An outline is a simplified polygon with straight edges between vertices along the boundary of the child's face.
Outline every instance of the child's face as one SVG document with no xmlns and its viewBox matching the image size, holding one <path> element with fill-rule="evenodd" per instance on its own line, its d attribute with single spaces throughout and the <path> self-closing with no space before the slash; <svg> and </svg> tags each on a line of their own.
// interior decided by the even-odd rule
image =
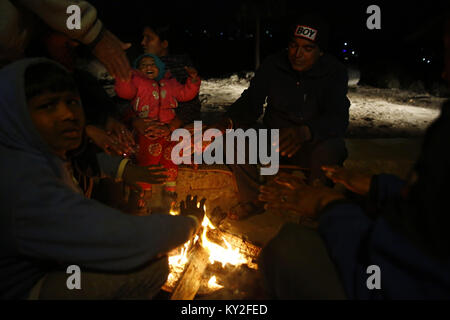
<svg viewBox="0 0 450 320">
<path fill-rule="evenodd" d="M 157 78 L 159 74 L 159 70 L 155 63 L 154 59 L 150 57 L 145 57 L 140 60 L 139 66 L 139 70 L 143 72 L 149 79 L 153 79 Z"/>
<path fill-rule="evenodd" d="M 28 100 L 28 106 L 33 123 L 40 134 L 50 147 L 54 153 L 64 158 L 67 151 L 73 150 L 79 147 L 82 141 L 85 122 L 84 113 L 78 93 L 69 91 L 63 92 L 45 92 L 35 96 Z"/>
</svg>

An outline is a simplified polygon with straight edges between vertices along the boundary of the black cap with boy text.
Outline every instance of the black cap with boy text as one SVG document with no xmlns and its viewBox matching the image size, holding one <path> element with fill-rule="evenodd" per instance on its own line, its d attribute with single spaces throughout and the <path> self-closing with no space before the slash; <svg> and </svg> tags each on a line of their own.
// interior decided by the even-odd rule
<svg viewBox="0 0 450 320">
<path fill-rule="evenodd" d="M 329 26 L 327 22 L 320 16 L 315 14 L 307 14 L 309 15 L 304 15 L 299 18 L 295 20 L 290 30 L 291 36 L 296 37 L 300 37 L 311 41 L 315 43 L 319 46 L 321 50 L 326 50 L 328 45 L 329 31 Z"/>
</svg>

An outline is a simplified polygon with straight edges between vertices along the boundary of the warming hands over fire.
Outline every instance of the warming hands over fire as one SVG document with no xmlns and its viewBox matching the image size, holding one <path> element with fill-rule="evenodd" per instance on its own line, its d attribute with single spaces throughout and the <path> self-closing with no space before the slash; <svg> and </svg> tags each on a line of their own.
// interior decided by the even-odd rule
<svg viewBox="0 0 450 320">
<path fill-rule="evenodd" d="M 120 155 L 121 156 L 126 153 L 130 151 L 131 148 L 125 143 L 117 138 L 119 137 L 109 133 L 102 129 L 92 125 L 88 125 L 85 130 L 87 135 L 95 144 L 101 148 L 108 154 Z"/>
<path fill-rule="evenodd" d="M 281 128 L 280 131 L 279 144 L 276 150 L 283 156 L 292 157 L 302 146 L 304 142 L 309 141 L 312 137 L 311 131 L 308 126 L 300 126 L 298 127 Z"/>
<path fill-rule="evenodd" d="M 106 132 L 108 135 L 112 135 L 113 137 L 117 139 L 120 144 L 126 147 L 126 153 L 131 152 L 133 147 L 135 143 L 134 139 L 131 133 L 124 124 L 117 120 L 112 117 L 108 117 L 108 118 L 105 125 Z"/>
<path fill-rule="evenodd" d="M 200 228 L 205 215 L 205 211 L 204 206 L 206 199 L 202 198 L 199 203 L 197 200 L 197 196 L 192 197 L 191 195 L 187 195 L 185 201 L 181 201 L 180 204 L 180 215 L 185 216 L 190 216 L 196 219 L 197 219 L 197 232 L 199 228 Z"/>
<path fill-rule="evenodd" d="M 156 139 L 162 137 L 168 136 L 171 132 L 169 126 L 165 124 L 155 120 L 142 118 L 136 118 L 132 123 L 132 125 L 136 131 L 140 134 L 145 136 L 150 139 Z"/>
<path fill-rule="evenodd" d="M 349 190 L 355 193 L 362 195 L 368 194 L 370 187 L 372 175 L 367 173 L 338 166 L 322 166 L 322 170 L 326 173 L 324 174 L 335 183 L 339 183 L 345 186 Z"/>
<path fill-rule="evenodd" d="M 285 210 L 293 211 L 305 217 L 313 217 L 329 203 L 333 201 L 345 198 L 343 194 L 333 189 L 322 186 L 309 186 L 300 178 L 289 174 L 281 173 L 271 182 L 260 187 L 259 200 L 266 202 L 265 209 L 273 210 L 277 213 L 282 214 Z"/>
<path fill-rule="evenodd" d="M 156 165 L 142 166 L 135 165 L 129 162 L 126 166 L 124 170 L 122 178 L 125 183 L 132 186 L 137 189 L 141 189 L 137 182 L 140 182 L 152 184 L 160 184 L 164 183 L 167 179 L 167 169 L 166 169 L 160 165 Z"/>
</svg>

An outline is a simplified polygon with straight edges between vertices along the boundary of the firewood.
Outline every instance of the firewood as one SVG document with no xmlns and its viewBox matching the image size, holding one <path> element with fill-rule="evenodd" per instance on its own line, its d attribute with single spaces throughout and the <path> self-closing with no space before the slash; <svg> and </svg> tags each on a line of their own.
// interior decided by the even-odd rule
<svg viewBox="0 0 450 320">
<path fill-rule="evenodd" d="M 185 269 L 185 271 L 178 282 L 172 295 L 170 300 L 192 300 L 195 296 L 200 287 L 201 283 L 202 276 L 209 262 L 209 255 L 206 249 L 205 249 L 197 243 L 196 247 L 194 249 L 191 254 L 190 260 L 188 264 Z"/>
<path fill-rule="evenodd" d="M 222 246 L 226 246 L 225 245 L 223 238 L 234 248 L 238 248 L 240 253 L 251 258 L 252 260 L 256 260 L 259 255 L 261 248 L 255 245 L 250 242 L 228 232 L 223 232 L 217 228 L 212 230 L 208 230 L 207 235 L 208 239 L 212 241 L 217 243 Z M 251 265 L 249 267 L 257 267 Z"/>
</svg>

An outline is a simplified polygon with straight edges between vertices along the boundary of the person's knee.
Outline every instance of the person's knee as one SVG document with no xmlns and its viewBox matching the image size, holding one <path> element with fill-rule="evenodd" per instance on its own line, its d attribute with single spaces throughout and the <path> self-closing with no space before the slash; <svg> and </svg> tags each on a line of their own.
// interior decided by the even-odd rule
<svg viewBox="0 0 450 320">
<path fill-rule="evenodd" d="M 292 223 L 285 223 L 278 233 L 263 249 L 260 256 L 260 261 L 263 271 L 270 265 L 273 266 L 275 265 L 288 267 L 297 264 L 295 263 L 299 258 L 299 252 L 303 252 L 302 247 L 308 247 L 310 242 L 309 240 L 313 235 L 314 231 L 310 229 L 300 225 Z"/>
</svg>

